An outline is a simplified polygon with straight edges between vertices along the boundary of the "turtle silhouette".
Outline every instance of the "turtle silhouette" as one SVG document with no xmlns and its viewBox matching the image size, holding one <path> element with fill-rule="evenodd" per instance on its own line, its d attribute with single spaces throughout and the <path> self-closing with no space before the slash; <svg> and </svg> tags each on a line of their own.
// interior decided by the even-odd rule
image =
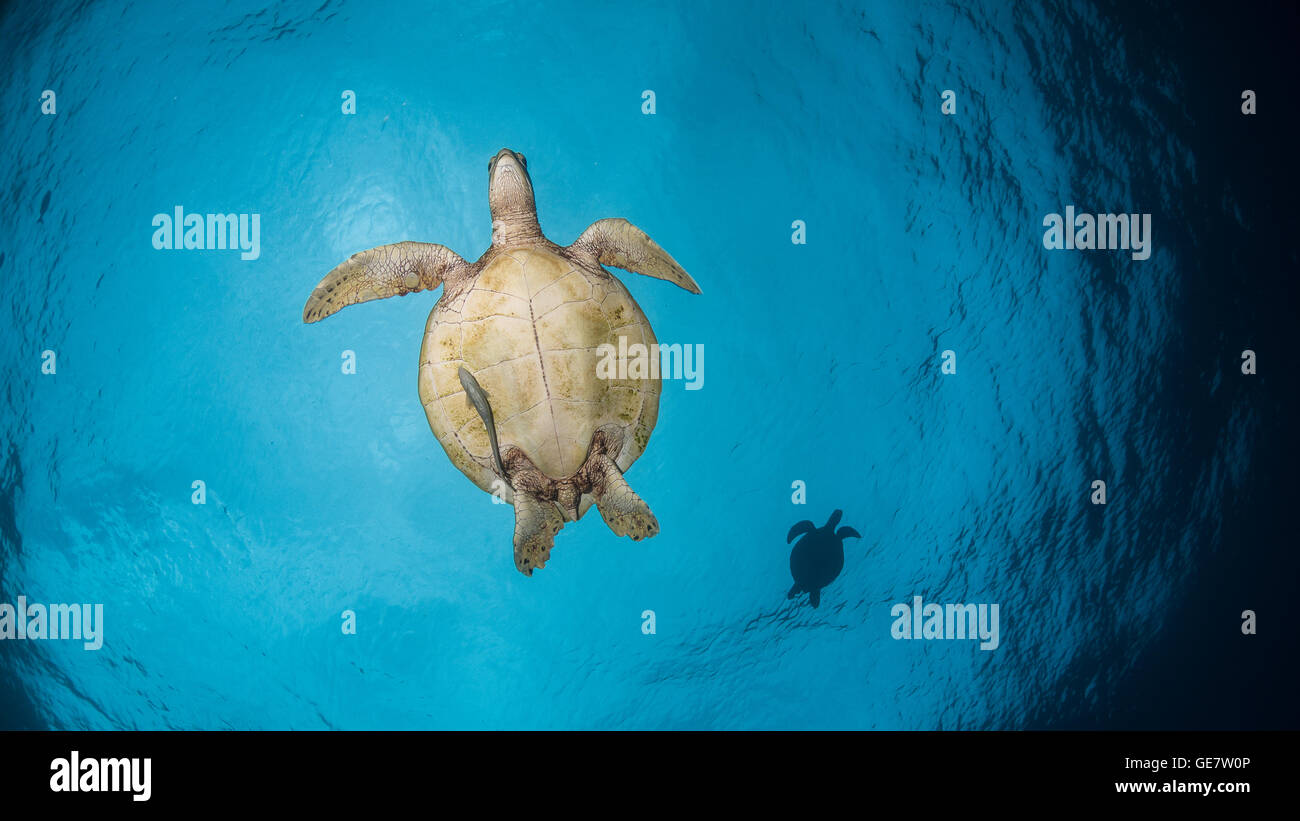
<svg viewBox="0 0 1300 821">
<path fill-rule="evenodd" d="M 797 536 L 803 536 L 793 547 L 790 557 L 790 568 L 794 583 L 786 598 L 792 599 L 801 592 L 808 592 L 811 605 L 815 608 L 819 606 L 821 589 L 833 582 L 839 576 L 844 564 L 843 539 L 847 537 L 862 538 L 855 529 L 847 526 L 834 530 L 843 515 L 841 510 L 835 510 L 824 527 L 818 528 L 809 520 L 800 521 L 790 529 L 786 543 L 793 542 Z"/>
</svg>

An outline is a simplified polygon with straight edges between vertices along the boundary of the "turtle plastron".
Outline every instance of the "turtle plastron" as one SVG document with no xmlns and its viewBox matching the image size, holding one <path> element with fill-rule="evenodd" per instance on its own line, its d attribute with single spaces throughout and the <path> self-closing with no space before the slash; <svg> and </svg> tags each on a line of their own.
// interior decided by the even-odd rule
<svg viewBox="0 0 1300 821">
<path fill-rule="evenodd" d="M 453 464 L 482 489 L 515 506 L 514 554 L 517 568 L 528 576 L 548 561 L 555 536 L 567 521 L 577 521 L 593 503 L 613 533 L 639 539 L 655 536 L 660 526 L 644 501 L 631 489 L 623 474 L 642 453 L 657 420 L 660 385 L 658 378 L 602 379 L 597 374 L 597 351 L 627 338 L 649 346 L 656 341 L 648 320 L 622 283 L 601 266 L 608 265 L 670 281 L 695 294 L 701 291 L 689 274 L 640 229 L 623 219 L 598 219 L 568 248 L 553 244 L 541 233 L 525 157 L 505 148 L 489 162 L 489 196 L 493 225 L 493 245 L 473 264 L 443 246 L 410 241 L 381 246 L 355 254 L 324 277 L 304 307 L 303 320 L 311 324 L 355 303 L 445 287 L 430 316 L 420 356 L 418 386 L 429 424 Z"/>
</svg>

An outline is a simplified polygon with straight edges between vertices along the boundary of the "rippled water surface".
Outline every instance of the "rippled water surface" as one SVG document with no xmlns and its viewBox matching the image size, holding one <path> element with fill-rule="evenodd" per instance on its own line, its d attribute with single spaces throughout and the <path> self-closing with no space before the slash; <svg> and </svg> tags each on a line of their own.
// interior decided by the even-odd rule
<svg viewBox="0 0 1300 821">
<path fill-rule="evenodd" d="M 313 3 L 261 10 L 254 4 L 15 4 L 0 12 L 5 192 L 0 198 L 0 325 L 6 385 L 0 407 L 0 601 L 103 602 L 106 643 L 94 653 L 73 642 L 0 641 L 0 725 L 69 728 L 969 728 L 1295 725 L 1295 707 L 1266 671 L 1290 669 L 1294 537 L 1280 523 L 1294 496 L 1293 378 L 1285 334 L 1295 323 L 1295 170 L 1277 25 L 1232 27 L 1209 13 L 1086 3 L 663 4 Z M 561 533 L 549 566 L 527 579 L 512 567 L 512 514 L 456 472 L 428 428 L 416 390 L 417 353 L 434 294 L 368 303 L 305 327 L 301 307 L 320 276 L 356 250 L 406 239 L 444 243 L 472 260 L 490 244 L 486 161 L 504 145 L 527 154 L 544 231 L 566 245 L 596 218 L 624 216 L 651 233 L 703 286 L 699 297 L 652 279 L 618 271 L 663 340 L 704 346 L 703 389 L 667 381 L 650 447 L 627 476 L 659 517 L 661 535 L 640 544 L 613 537 L 594 513 Z M 790 525 L 839 510 L 860 534 L 818 608 L 787 599 Z M 1152 256 L 1044 250 L 1042 218 L 1065 209 L 1153 214 Z M 892 639 L 890 608 L 913 599 L 1000 604 L 1000 646 Z M 260 214 L 260 255 L 153 249 L 151 219 L 175 208 Z M 1240 610 L 1268 612 L 1272 630 L 1241 644 Z M 1225 703 L 1228 667 L 1254 683 Z M 1242 88 L 1261 94 L 1254 120 L 1239 113 Z M 1259 349 L 1260 373 L 1239 373 L 1244 348 Z M 1107 481 L 1107 505 L 1088 503 L 1094 479 Z M 57 92 L 57 114 L 39 114 L 44 88 Z M 43 350 L 57 352 L 57 375 L 41 375 Z M 356 91 L 356 115 L 340 113 L 342 90 Z M 356 352 L 357 374 L 340 373 L 341 351 Z M 956 91 L 957 114 L 940 113 L 943 90 Z M 207 504 L 191 504 L 193 480 L 207 482 Z M 956 353 L 957 374 L 940 374 L 942 351 Z M 357 613 L 356 636 L 341 633 L 343 610 Z M 807 244 L 791 243 L 793 221 L 805 221 Z M 791 504 L 794 482 L 806 483 L 807 505 Z M 654 91 L 656 113 L 642 114 L 642 91 Z"/>
</svg>

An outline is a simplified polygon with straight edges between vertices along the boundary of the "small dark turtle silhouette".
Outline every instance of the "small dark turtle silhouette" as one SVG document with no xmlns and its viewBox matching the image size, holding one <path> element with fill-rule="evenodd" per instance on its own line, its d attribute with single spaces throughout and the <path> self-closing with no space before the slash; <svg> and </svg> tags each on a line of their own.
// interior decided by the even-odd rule
<svg viewBox="0 0 1300 821">
<path fill-rule="evenodd" d="M 815 608 L 820 604 L 820 590 L 836 579 L 843 568 L 844 560 L 842 541 L 845 537 L 861 538 L 860 534 L 851 527 L 835 528 L 842 516 L 842 510 L 835 510 L 824 527 L 819 529 L 810 521 L 800 521 L 790 529 L 787 539 L 787 544 L 802 534 L 807 534 L 793 547 L 790 558 L 790 568 L 794 583 L 787 596 L 790 600 L 802 592 L 808 592 L 811 605 Z"/>
</svg>

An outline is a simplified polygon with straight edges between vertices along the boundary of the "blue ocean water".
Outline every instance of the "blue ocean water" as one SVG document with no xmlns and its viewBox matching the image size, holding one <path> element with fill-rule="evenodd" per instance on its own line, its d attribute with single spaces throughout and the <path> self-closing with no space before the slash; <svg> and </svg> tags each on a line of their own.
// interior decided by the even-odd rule
<svg viewBox="0 0 1300 821">
<path fill-rule="evenodd" d="M 313 3 L 26 4 L 0 10 L 5 195 L 0 201 L 4 399 L 0 406 L 0 601 L 102 602 L 106 639 L 98 652 L 74 642 L 0 641 L 0 726 L 74 728 L 944 728 L 1295 725 L 1295 707 L 1267 671 L 1286 669 L 1294 539 L 1278 523 L 1295 487 L 1285 330 L 1295 325 L 1294 162 L 1285 166 L 1284 76 L 1208 14 L 1087 2 L 805 4 Z M 663 341 L 704 346 L 703 388 L 666 381 L 657 430 L 627 478 L 656 512 L 662 533 L 644 543 L 614 538 L 595 513 L 561 531 L 549 566 L 527 579 L 512 566 L 512 514 L 456 472 L 429 430 L 416 391 L 417 354 L 433 294 L 362 304 L 308 327 L 302 305 L 323 274 L 356 250 L 407 239 L 442 243 L 473 260 L 490 244 L 486 161 L 503 146 L 527 154 L 544 232 L 563 246 L 598 218 L 625 217 L 646 230 L 696 278 L 704 294 L 618 271 Z M 790 525 L 839 510 L 861 534 L 817 608 L 787 598 Z M 1152 256 L 1044 250 L 1042 218 L 1065 209 L 1153 214 Z M 999 603 L 1001 646 L 891 638 L 891 607 L 918 594 L 928 602 Z M 190 211 L 260 214 L 260 254 L 154 250 L 152 218 L 179 205 Z M 1271 616 L 1270 631 L 1243 639 L 1239 612 L 1252 606 Z M 1239 113 L 1242 88 L 1261 94 L 1256 120 Z M 1244 348 L 1260 348 L 1260 373 L 1240 374 Z M 1093 480 L 1107 482 L 1107 505 L 1089 503 Z M 40 114 L 42 90 L 56 91 L 57 113 Z M 1259 678 L 1234 691 L 1222 670 Z M 940 113 L 944 89 L 956 92 L 956 115 Z M 356 115 L 341 113 L 343 90 L 356 92 Z M 956 353 L 957 374 L 940 373 L 943 351 Z M 206 505 L 191 504 L 193 481 L 206 482 Z M 57 353 L 57 374 L 41 373 L 44 350 Z M 355 351 L 357 373 L 341 373 L 342 351 Z M 792 244 L 793 221 L 806 223 L 807 244 Z M 356 635 L 342 633 L 342 611 L 356 613 Z"/>
</svg>

